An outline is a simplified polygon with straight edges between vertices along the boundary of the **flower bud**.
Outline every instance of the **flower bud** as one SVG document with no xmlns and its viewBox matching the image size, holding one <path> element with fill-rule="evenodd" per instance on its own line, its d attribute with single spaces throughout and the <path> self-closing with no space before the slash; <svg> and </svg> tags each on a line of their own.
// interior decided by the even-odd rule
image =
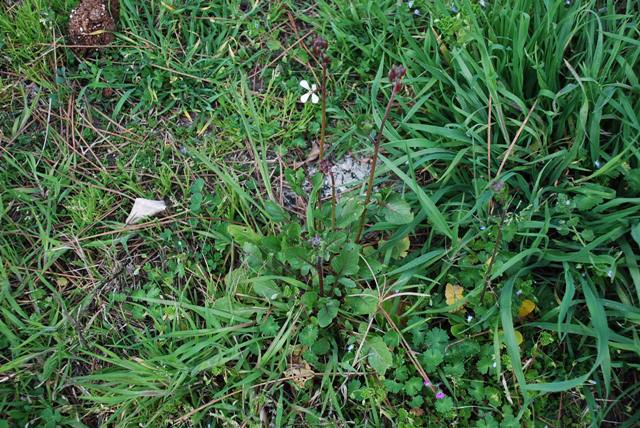
<svg viewBox="0 0 640 428">
<path fill-rule="evenodd" d="M 406 69 L 401 65 L 393 65 L 389 73 L 389 80 L 393 82 L 401 80 L 406 74 Z"/>
<path fill-rule="evenodd" d="M 326 50 L 328 46 L 328 42 L 326 40 L 319 36 L 318 36 L 312 40 L 312 49 L 313 53 L 317 56 L 319 56 Z"/>
</svg>

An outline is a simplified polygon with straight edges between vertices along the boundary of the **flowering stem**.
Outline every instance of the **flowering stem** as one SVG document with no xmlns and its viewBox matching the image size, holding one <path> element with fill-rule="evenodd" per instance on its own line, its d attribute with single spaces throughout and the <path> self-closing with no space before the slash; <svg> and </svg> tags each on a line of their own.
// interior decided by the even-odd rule
<svg viewBox="0 0 640 428">
<path fill-rule="evenodd" d="M 326 66 L 323 62 L 322 67 L 322 75 L 321 90 L 322 94 L 321 121 L 321 131 L 319 147 L 319 161 L 321 162 L 324 158 L 324 145 L 325 141 L 326 119 Z"/>
<path fill-rule="evenodd" d="M 387 120 L 397 92 L 401 86 L 394 82 L 393 88 L 381 123 L 379 131 L 374 142 L 374 153 L 371 162 L 371 167 L 368 182 L 367 190 L 364 205 L 364 210 L 361 215 L 359 225 L 356 233 L 355 242 L 358 243 L 360 239 L 366 216 L 366 210 L 371 198 L 372 191 L 378 157 L 381 138 L 385 124 Z"/>
<path fill-rule="evenodd" d="M 322 69 L 321 94 L 322 99 L 321 114 L 321 132 L 319 146 L 319 154 L 318 158 L 319 164 L 319 169 L 323 180 L 330 171 L 328 164 L 324 158 L 325 139 L 326 129 L 326 103 L 327 95 L 326 91 L 327 67 L 330 62 L 329 58 L 325 53 L 328 46 L 328 42 L 320 37 L 316 37 L 313 41 L 313 51 L 319 64 L 321 65 Z M 320 253 L 316 261 L 316 268 L 318 273 L 319 287 L 319 295 L 324 296 L 324 289 L 323 254 L 321 248 Z M 318 211 L 321 211 L 321 206 L 322 196 L 319 196 L 317 202 Z M 319 230 L 323 229 L 323 221 L 319 220 Z M 331 199 L 334 201 L 334 211 L 335 209 L 335 199 Z"/>
<path fill-rule="evenodd" d="M 335 182 L 335 178 L 333 173 L 330 169 L 329 173 L 331 181 L 332 191 L 332 218 L 331 216 L 332 224 L 332 230 L 335 231 L 336 229 L 336 213 L 337 199 Z"/>
<path fill-rule="evenodd" d="M 319 288 L 319 295 L 321 298 L 324 294 L 324 284 L 323 261 L 322 256 L 318 256 L 316 262 L 316 268 L 318 272 Z"/>
</svg>

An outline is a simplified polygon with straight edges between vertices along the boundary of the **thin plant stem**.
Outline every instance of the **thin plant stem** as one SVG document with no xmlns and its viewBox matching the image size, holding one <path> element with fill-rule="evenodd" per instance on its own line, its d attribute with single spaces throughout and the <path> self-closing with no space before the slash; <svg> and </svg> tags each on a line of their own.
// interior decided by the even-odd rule
<svg viewBox="0 0 640 428">
<path fill-rule="evenodd" d="M 321 90 L 322 94 L 321 121 L 321 130 L 319 148 L 319 162 L 322 162 L 324 158 L 325 132 L 326 132 L 326 66 L 323 62 L 322 67 L 322 75 Z"/>
<path fill-rule="evenodd" d="M 324 276 L 323 269 L 323 261 L 322 256 L 318 256 L 316 262 L 316 267 L 318 272 L 319 288 L 319 295 L 321 298 L 324 294 L 324 281 L 323 274 Z"/>
<path fill-rule="evenodd" d="M 335 182 L 335 177 L 332 171 L 330 169 L 329 173 L 331 181 L 332 191 L 332 218 L 331 216 L 332 224 L 332 230 L 335 231 L 336 229 L 336 214 L 337 198 Z"/>
<path fill-rule="evenodd" d="M 371 163 L 371 168 L 368 180 L 367 190 L 364 205 L 364 210 L 360 218 L 360 220 L 356 234 L 355 241 L 357 243 L 359 242 L 363 229 L 366 216 L 367 207 L 370 202 L 377 163 L 381 138 L 383 133 L 384 127 L 389 115 L 399 86 L 394 82 L 392 91 L 378 132 L 374 144 L 374 152 Z"/>
<path fill-rule="evenodd" d="M 324 150 L 326 126 L 326 64 L 321 61 L 322 67 L 322 71 L 321 94 L 322 98 L 321 115 L 321 131 L 319 147 L 319 155 L 318 160 L 320 167 L 320 172 L 323 176 L 323 182 L 324 180 Z M 323 260 L 322 256 L 319 256 L 316 261 L 319 281 L 319 295 L 324 296 L 324 283 Z M 319 211 L 321 208 L 322 196 L 318 197 L 317 205 Z M 332 197 L 332 213 L 335 212 L 335 199 Z M 323 224 L 321 220 L 319 226 L 323 229 Z M 331 224 L 335 227 L 335 221 L 332 217 L 333 223 Z"/>
<path fill-rule="evenodd" d="M 490 275 L 498 253 L 498 249 L 502 242 L 502 238 L 503 228 L 506 216 L 506 212 L 507 208 L 505 207 L 503 210 L 498 228 L 498 231 L 495 244 L 492 253 L 489 264 L 485 273 L 482 281 L 485 285 L 483 289 L 480 297 L 480 301 L 482 302 L 486 293 L 487 289 L 491 289 L 491 285 L 492 281 Z"/>
<path fill-rule="evenodd" d="M 407 355 L 416 369 L 423 379 L 427 387 L 431 389 L 435 394 L 436 390 L 428 375 L 419 362 L 415 357 L 414 352 L 404 337 L 404 336 L 400 330 L 393 321 L 388 313 L 382 308 L 380 308 L 383 315 L 391 326 L 398 334 L 401 340 L 401 342 L 406 351 Z"/>
<path fill-rule="evenodd" d="M 487 143 L 487 158 L 488 156 L 487 162 L 488 182 L 491 182 L 491 139 L 492 137 L 491 132 L 492 122 L 491 124 L 492 118 L 492 98 L 490 94 L 489 98 L 488 115 L 488 120 Z"/>
</svg>

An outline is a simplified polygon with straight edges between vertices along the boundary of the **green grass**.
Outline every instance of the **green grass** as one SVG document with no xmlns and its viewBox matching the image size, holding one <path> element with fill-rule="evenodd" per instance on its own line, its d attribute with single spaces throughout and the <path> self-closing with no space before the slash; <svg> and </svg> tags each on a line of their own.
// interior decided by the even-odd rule
<svg viewBox="0 0 640 428">
<path fill-rule="evenodd" d="M 114 46 L 84 60 L 65 47 L 66 22 L 73 0 L 0 2 L 0 426 L 78 426 L 237 426 L 345 426 L 596 427 L 637 425 L 640 289 L 640 10 L 638 1 L 492 1 L 484 8 L 472 1 L 449 2 L 416 0 L 413 9 L 395 0 L 350 2 L 122 0 L 119 29 Z M 348 153 L 368 158 L 392 88 L 386 76 L 392 64 L 404 64 L 408 73 L 385 128 L 372 204 L 363 208 L 364 188 L 340 199 L 333 226 L 331 201 L 317 204 L 317 188 L 301 191 L 302 207 L 284 205 L 283 187 L 297 188 L 293 164 L 305 160 L 320 132 L 320 105 L 300 104 L 300 79 L 318 83 L 321 73 L 310 55 L 311 35 L 322 35 L 329 43 L 327 153 L 334 160 Z M 123 224 L 135 198 L 165 199 L 170 209 L 132 228 Z M 464 299 L 447 304 L 447 284 L 462 286 Z M 368 218 L 362 243 L 353 240 L 361 212 Z M 517 313 L 524 300 L 535 302 L 535 311 L 525 318 Z M 435 386 L 433 391 L 422 384 L 426 375 Z M 318 295 L 321 274 L 326 295 Z"/>
</svg>

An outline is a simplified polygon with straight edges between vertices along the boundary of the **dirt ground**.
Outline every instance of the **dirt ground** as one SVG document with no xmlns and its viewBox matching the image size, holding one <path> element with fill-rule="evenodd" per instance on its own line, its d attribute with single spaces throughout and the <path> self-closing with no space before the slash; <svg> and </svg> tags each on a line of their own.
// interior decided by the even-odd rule
<svg viewBox="0 0 640 428">
<path fill-rule="evenodd" d="M 74 50 L 80 55 L 85 55 L 101 47 L 109 44 L 114 40 L 114 36 L 113 32 L 116 30 L 119 13 L 119 0 L 83 0 L 76 8 L 71 11 L 69 22 L 69 37 L 72 44 L 75 45 Z"/>
</svg>

